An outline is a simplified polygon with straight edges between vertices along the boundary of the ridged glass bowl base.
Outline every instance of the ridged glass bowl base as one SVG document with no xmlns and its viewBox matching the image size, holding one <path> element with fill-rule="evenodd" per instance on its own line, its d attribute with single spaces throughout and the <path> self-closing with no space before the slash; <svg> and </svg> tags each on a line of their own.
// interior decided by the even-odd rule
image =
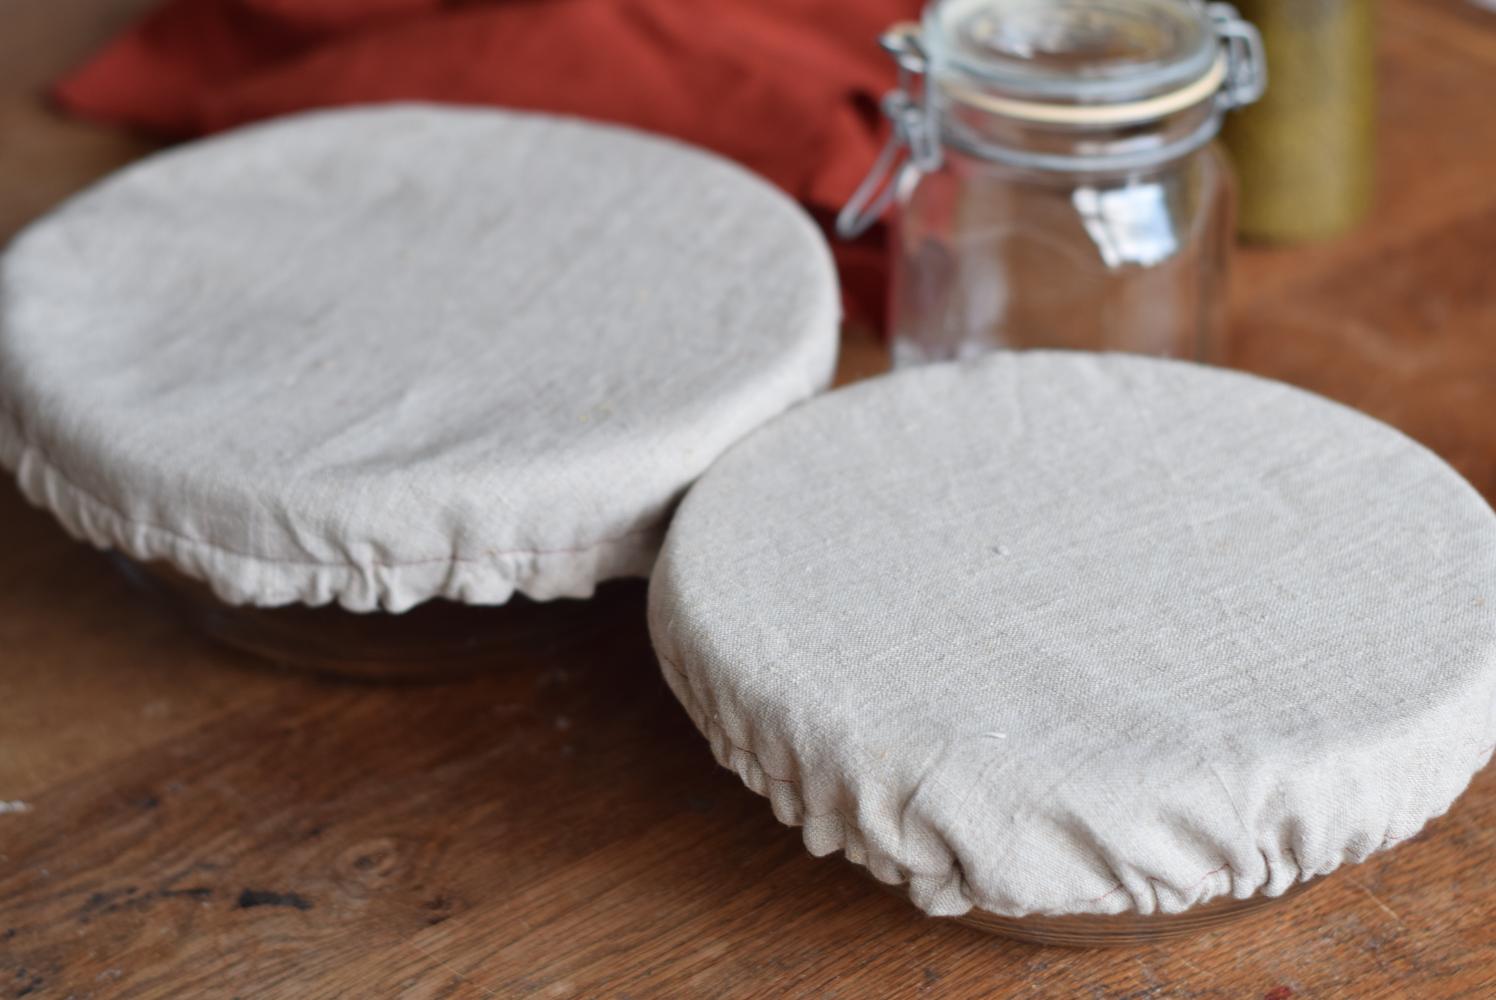
<svg viewBox="0 0 1496 1000">
<path fill-rule="evenodd" d="M 502 606 L 481 608 L 437 599 L 400 614 L 350 612 L 337 607 L 292 606 L 271 608 L 226 605 L 207 586 L 159 563 L 143 564 L 115 554 L 111 560 L 138 586 L 214 640 L 274 662 L 318 672 L 370 680 L 431 681 L 470 675 L 494 664 L 521 657 L 565 634 L 564 623 L 575 629 L 575 601 L 543 603 L 517 598 Z"/>
<path fill-rule="evenodd" d="M 1178 914 L 1139 915 L 1135 914 L 1099 915 L 1005 917 L 975 910 L 957 919 L 962 923 L 988 932 L 1034 944 L 1080 948 L 1119 947 L 1142 944 L 1204 932 L 1281 905 L 1319 883 L 1319 878 L 1309 882 L 1298 883 L 1279 897 L 1255 896 L 1246 899 L 1220 898 Z"/>
</svg>

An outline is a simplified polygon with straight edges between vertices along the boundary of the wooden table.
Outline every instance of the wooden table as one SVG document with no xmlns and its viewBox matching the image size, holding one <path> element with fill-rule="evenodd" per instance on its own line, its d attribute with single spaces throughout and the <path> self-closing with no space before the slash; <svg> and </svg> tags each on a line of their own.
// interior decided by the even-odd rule
<svg viewBox="0 0 1496 1000">
<path fill-rule="evenodd" d="M 662 684 L 644 632 L 641 586 L 613 585 L 598 602 L 565 611 L 553 636 L 480 678 L 438 686 L 370 686 L 287 673 L 211 646 L 142 603 L 96 554 L 73 542 L 8 489 L 0 489 L 0 846 L 0 997 L 968 996 L 1238 998 L 1496 997 L 1496 773 L 1484 772 L 1454 810 L 1416 839 L 1247 924 L 1181 942 L 1112 953 L 1036 949 L 922 917 L 842 860 L 815 860 L 710 754 Z M 1246 251 L 1238 258 L 1230 363 L 1305 385 L 1389 420 L 1444 455 L 1491 498 L 1496 487 L 1496 20 L 1454 0 L 1386 0 L 1383 39 L 1383 181 L 1376 220 L 1346 239 L 1289 251 Z M 137 140 L 51 118 L 30 91 L 148 0 L 8 0 L 0 8 L 0 238 L 73 188 L 145 149 Z M 869 339 L 849 337 L 846 377 L 876 371 L 883 357 Z"/>
</svg>

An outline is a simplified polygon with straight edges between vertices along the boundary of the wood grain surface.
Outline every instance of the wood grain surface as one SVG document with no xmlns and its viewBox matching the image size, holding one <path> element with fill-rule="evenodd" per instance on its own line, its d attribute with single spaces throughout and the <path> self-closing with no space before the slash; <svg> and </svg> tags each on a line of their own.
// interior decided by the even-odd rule
<svg viewBox="0 0 1496 1000">
<path fill-rule="evenodd" d="M 644 631 L 642 586 L 620 583 L 560 616 L 555 633 L 477 678 L 438 686 L 378 686 L 300 676 L 211 646 L 140 600 L 97 554 L 73 542 L 5 486 L 0 506 L 0 997 L 680 997 L 1493 998 L 1496 986 L 1496 773 L 1485 771 L 1455 808 L 1417 838 L 1252 921 L 1189 940 L 1112 953 L 1038 949 L 921 916 L 841 859 L 815 860 L 710 754 L 660 680 Z M 1248 250 L 1238 255 L 1229 363 L 1304 385 L 1389 420 L 1447 457 L 1491 499 L 1496 487 L 1496 19 L 1455 0 L 1387 0 L 1383 10 L 1381 188 L 1375 220 L 1342 240 L 1290 250 Z M 96 41 L 143 0 L 0 0 L 0 237 L 90 178 L 144 151 L 143 142 L 53 118 L 35 96 L 36 85 Z M 884 361 L 871 339 L 849 333 L 843 378 L 872 374 Z"/>
</svg>

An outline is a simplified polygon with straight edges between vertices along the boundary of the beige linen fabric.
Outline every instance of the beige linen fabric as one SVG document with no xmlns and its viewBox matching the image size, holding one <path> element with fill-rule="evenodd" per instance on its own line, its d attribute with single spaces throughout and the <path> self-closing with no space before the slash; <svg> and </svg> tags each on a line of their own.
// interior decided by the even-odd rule
<svg viewBox="0 0 1496 1000">
<path fill-rule="evenodd" d="M 0 264 L 0 457 L 32 501 L 51 510 L 73 534 L 140 559 L 165 559 L 237 604 L 338 603 L 355 610 L 403 610 L 432 597 L 500 604 L 516 590 L 537 599 L 586 595 L 606 577 L 648 574 L 669 511 L 687 485 L 741 435 L 827 384 L 834 365 L 839 308 L 834 269 L 820 232 L 794 203 L 735 165 L 672 142 L 576 121 L 489 111 L 407 105 L 297 116 L 156 156 L 105 181 L 20 235 Z"/>
<path fill-rule="evenodd" d="M 1496 519 L 1479 494 L 1427 450 L 1366 416 L 1280 383 L 1176 362 L 1087 354 L 1002 354 L 974 363 L 917 369 L 833 393 L 789 412 L 736 446 L 692 489 L 674 521 L 651 583 L 650 622 L 665 676 L 717 754 L 821 855 L 840 850 L 888 883 L 908 883 L 913 901 L 933 915 L 955 915 L 974 907 L 1005 915 L 1179 911 L 1217 896 L 1271 895 L 1410 837 L 1455 800 L 1496 742 Z"/>
</svg>

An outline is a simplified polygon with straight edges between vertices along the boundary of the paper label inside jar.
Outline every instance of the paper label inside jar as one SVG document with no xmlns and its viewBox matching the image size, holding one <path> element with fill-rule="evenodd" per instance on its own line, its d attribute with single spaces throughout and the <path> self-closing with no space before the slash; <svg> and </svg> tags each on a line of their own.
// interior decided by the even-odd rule
<svg viewBox="0 0 1496 1000">
<path fill-rule="evenodd" d="M 1172 223 L 1172 215 L 1163 184 L 1143 182 L 1106 190 L 1082 185 L 1073 192 L 1072 202 L 1105 264 L 1112 269 L 1129 264 L 1151 266 L 1166 260 L 1179 250 L 1179 242 Z"/>
</svg>

